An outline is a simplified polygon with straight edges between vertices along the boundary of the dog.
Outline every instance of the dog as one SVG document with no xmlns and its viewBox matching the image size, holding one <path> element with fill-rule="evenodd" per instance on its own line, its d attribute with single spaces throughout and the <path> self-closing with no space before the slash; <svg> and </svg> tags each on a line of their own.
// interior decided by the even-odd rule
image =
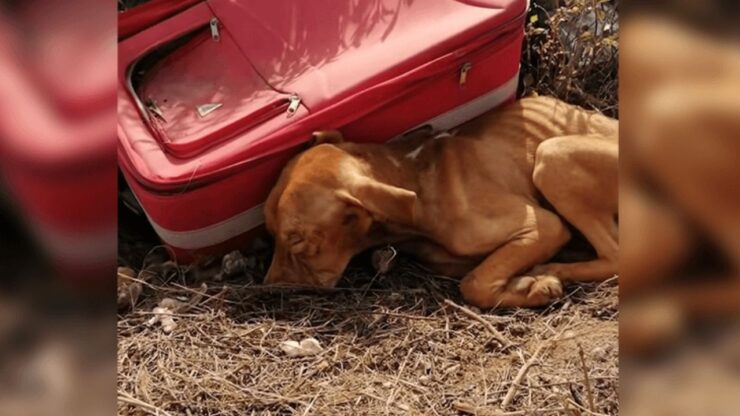
<svg viewBox="0 0 740 416">
<path fill-rule="evenodd" d="M 321 132 L 314 135 L 315 145 L 293 159 L 284 169 L 264 205 L 266 226 L 275 239 L 275 250 L 265 283 L 333 288 L 353 256 L 376 245 L 393 244 L 400 252 L 409 254 L 437 273 L 462 278 L 459 290 L 467 303 L 480 307 L 535 307 L 544 305 L 563 295 L 563 281 L 602 281 L 617 274 L 618 240 L 618 121 L 596 112 L 591 112 L 550 97 L 525 98 L 485 114 L 459 127 L 455 135 L 424 136 L 382 144 L 363 144 L 344 142 L 339 132 Z M 581 232 L 594 248 L 598 258 L 578 263 L 547 263 L 572 237 L 566 222 Z"/>
</svg>

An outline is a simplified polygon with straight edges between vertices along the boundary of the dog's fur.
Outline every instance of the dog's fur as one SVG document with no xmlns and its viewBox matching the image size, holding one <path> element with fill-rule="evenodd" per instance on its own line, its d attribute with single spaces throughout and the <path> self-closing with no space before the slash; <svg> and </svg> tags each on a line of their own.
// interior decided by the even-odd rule
<svg viewBox="0 0 740 416">
<path fill-rule="evenodd" d="M 618 121 L 547 97 L 526 98 L 460 126 L 454 136 L 421 137 L 380 145 L 341 142 L 341 134 L 329 132 L 316 135 L 318 144 L 295 158 L 285 169 L 265 204 L 266 226 L 275 237 L 275 254 L 265 282 L 330 287 L 337 283 L 350 259 L 363 250 L 389 242 L 439 273 L 463 277 L 460 288 L 467 302 L 482 307 L 543 305 L 562 294 L 562 280 L 585 281 L 606 279 L 617 273 L 618 145 Z M 595 260 L 570 264 L 546 263 L 571 237 L 564 220 L 579 230 L 594 247 L 599 257 Z"/>
</svg>

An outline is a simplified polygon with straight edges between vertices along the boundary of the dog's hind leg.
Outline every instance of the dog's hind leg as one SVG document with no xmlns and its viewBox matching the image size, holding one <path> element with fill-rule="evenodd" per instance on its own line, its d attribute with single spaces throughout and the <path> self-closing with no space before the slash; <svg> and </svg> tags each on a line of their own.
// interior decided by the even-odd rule
<svg viewBox="0 0 740 416">
<path fill-rule="evenodd" d="M 530 205 L 527 207 L 528 217 L 523 221 L 524 227 L 512 232 L 512 239 L 497 248 L 461 281 L 460 289 L 465 301 L 480 307 L 532 307 L 545 305 L 562 294 L 562 284 L 559 278 L 548 276 L 521 276 L 522 273 L 552 257 L 570 238 L 570 234 L 566 227 L 556 215 L 542 208 Z"/>
<path fill-rule="evenodd" d="M 531 273 L 550 275 L 566 280 L 579 281 L 602 281 L 618 273 L 618 229 L 615 216 L 618 210 L 618 145 L 616 140 L 599 136 L 567 136 L 550 139 L 542 143 L 537 149 L 533 179 L 534 184 L 557 212 L 580 231 L 592 245 L 597 252 L 598 258 L 591 261 L 572 263 L 551 263 L 535 267 Z"/>
</svg>

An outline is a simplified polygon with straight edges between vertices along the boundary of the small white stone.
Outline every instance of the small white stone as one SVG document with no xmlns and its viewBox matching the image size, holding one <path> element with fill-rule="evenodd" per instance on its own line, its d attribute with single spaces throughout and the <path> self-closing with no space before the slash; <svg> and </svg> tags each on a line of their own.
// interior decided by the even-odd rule
<svg viewBox="0 0 740 416">
<path fill-rule="evenodd" d="M 293 357 L 300 356 L 302 351 L 300 344 L 297 341 L 290 340 L 286 341 L 283 341 L 280 345 L 281 350 L 289 356 Z"/>
<path fill-rule="evenodd" d="M 178 311 L 184 307 L 187 304 L 181 300 L 170 298 L 163 298 L 159 303 L 159 307 L 167 310 L 167 313 L 173 313 Z"/>
<path fill-rule="evenodd" d="M 318 341 L 314 338 L 307 338 L 299 342 L 291 340 L 283 341 L 280 345 L 281 350 L 287 355 L 291 357 L 299 357 L 316 355 L 323 351 L 323 349 Z"/>
<path fill-rule="evenodd" d="M 314 338 L 307 338 L 301 341 L 300 346 L 303 350 L 305 355 L 314 355 L 318 354 L 323 351 L 323 349 L 320 344 L 319 341 Z"/>
<path fill-rule="evenodd" d="M 168 334 L 172 332 L 176 327 L 177 325 L 172 316 L 173 312 L 172 310 L 166 307 L 158 306 L 151 311 L 155 314 L 147 323 L 148 326 L 154 325 L 158 322 L 160 323 L 164 332 Z"/>
</svg>

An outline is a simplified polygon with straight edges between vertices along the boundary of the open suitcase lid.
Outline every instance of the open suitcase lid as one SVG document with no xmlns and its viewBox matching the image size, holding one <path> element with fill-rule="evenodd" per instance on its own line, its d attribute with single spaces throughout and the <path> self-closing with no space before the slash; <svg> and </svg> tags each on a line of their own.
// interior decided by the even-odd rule
<svg viewBox="0 0 740 416">
<path fill-rule="evenodd" d="M 500 30 L 519 26 L 526 9 L 526 0 L 390 0 L 338 2 L 331 0 L 250 2 L 212 0 L 196 5 L 119 43 L 119 152 L 122 161 L 142 184 L 157 189 L 173 189 L 218 175 L 296 145 L 315 129 L 337 128 L 380 107 L 398 93 L 446 71 L 455 70 L 461 57 L 494 41 Z M 141 72 L 139 67 L 153 51 L 175 45 Z"/>
<path fill-rule="evenodd" d="M 140 108 L 142 118 L 165 151 L 180 158 L 196 156 L 209 148 L 274 119 L 286 124 L 299 109 L 300 99 L 296 96 L 276 91 L 258 74 L 225 27 L 205 4 L 194 7 L 184 16 L 177 16 L 162 24 L 169 28 L 165 43 L 145 54 L 129 68 L 129 92 Z"/>
</svg>

